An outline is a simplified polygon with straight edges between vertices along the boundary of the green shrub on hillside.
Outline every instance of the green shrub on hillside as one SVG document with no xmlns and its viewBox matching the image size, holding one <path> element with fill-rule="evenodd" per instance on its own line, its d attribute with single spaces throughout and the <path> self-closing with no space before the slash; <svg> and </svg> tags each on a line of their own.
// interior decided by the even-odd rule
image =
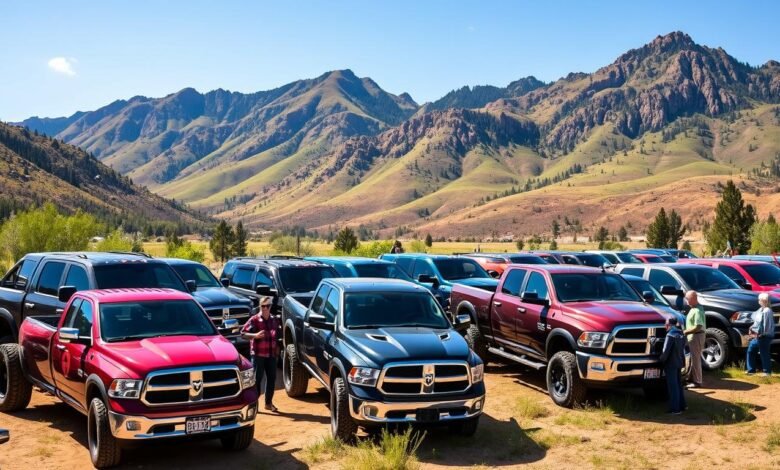
<svg viewBox="0 0 780 470">
<path fill-rule="evenodd" d="M 125 233 L 118 229 L 117 229 L 112 232 L 103 240 L 97 243 L 94 247 L 95 251 L 113 251 L 128 252 L 133 250 L 133 241 Z"/>
<path fill-rule="evenodd" d="M 166 257 L 185 259 L 202 263 L 205 259 L 205 254 L 204 250 L 195 246 L 191 242 L 185 241 L 177 246 L 171 245 L 170 249 L 166 250 Z"/>
</svg>

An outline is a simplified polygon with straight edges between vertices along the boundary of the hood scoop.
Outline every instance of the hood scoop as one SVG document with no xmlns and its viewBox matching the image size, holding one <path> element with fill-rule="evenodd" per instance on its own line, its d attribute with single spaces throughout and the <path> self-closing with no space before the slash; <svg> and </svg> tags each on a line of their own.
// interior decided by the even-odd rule
<svg viewBox="0 0 780 470">
<path fill-rule="evenodd" d="M 366 336 L 376 341 L 382 341 L 387 342 L 388 340 L 387 336 L 375 334 L 367 334 Z"/>
<path fill-rule="evenodd" d="M 439 336 L 442 341 L 445 341 L 450 339 L 450 334 L 445 332 L 445 333 L 440 334 Z"/>
</svg>

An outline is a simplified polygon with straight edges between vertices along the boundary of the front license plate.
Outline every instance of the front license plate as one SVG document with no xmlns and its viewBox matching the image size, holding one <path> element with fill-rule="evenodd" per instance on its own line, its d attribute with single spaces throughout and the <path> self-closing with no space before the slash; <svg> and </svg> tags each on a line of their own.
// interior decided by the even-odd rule
<svg viewBox="0 0 780 470">
<path fill-rule="evenodd" d="M 207 416 L 208 417 L 199 417 L 187 418 L 185 422 L 186 434 L 194 434 L 208 432 L 210 431 L 211 418 Z"/>
<path fill-rule="evenodd" d="M 417 422 L 421 423 L 425 423 L 438 422 L 440 414 L 438 409 L 422 409 L 417 411 L 416 418 Z"/>
<path fill-rule="evenodd" d="M 652 368 L 648 369 L 644 369 L 644 379 L 657 379 L 661 377 L 661 370 L 657 368 Z"/>
</svg>

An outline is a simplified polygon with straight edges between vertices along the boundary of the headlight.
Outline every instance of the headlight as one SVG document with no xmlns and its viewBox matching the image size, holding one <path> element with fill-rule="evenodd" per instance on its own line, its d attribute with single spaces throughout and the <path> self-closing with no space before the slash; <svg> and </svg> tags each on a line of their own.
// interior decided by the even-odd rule
<svg viewBox="0 0 780 470">
<path fill-rule="evenodd" d="M 109 397 L 114 398 L 137 399 L 139 398 L 143 382 L 142 380 L 130 379 L 115 379 L 110 386 L 108 393 Z"/>
<path fill-rule="evenodd" d="M 255 370 L 252 368 L 240 371 L 242 389 L 246 389 L 254 387 L 256 383 L 256 379 Z"/>
<path fill-rule="evenodd" d="M 731 322 L 738 324 L 748 324 L 753 323 L 753 313 L 755 312 L 749 311 L 736 311 L 731 317 Z"/>
<path fill-rule="evenodd" d="M 381 372 L 377 369 L 362 367 L 353 367 L 348 374 L 348 382 L 352 384 L 375 387 L 380 373 Z"/>
<path fill-rule="evenodd" d="M 583 332 L 579 337 L 577 342 L 578 346 L 586 348 L 600 348 L 602 349 L 606 347 L 606 343 L 610 333 L 598 332 Z"/>
<path fill-rule="evenodd" d="M 484 375 L 484 364 L 479 364 L 475 366 L 470 367 L 472 383 L 482 382 Z"/>
</svg>

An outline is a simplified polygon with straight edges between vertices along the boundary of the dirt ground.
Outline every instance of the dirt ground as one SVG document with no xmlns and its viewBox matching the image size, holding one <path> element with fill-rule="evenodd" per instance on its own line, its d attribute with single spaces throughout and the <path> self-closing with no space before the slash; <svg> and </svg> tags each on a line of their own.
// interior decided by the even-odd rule
<svg viewBox="0 0 780 470">
<path fill-rule="evenodd" d="M 476 436 L 470 439 L 453 436 L 442 430 L 428 432 L 417 454 L 423 468 L 499 467 L 556 468 L 761 468 L 780 468 L 780 407 L 777 403 L 780 380 L 748 377 L 734 370 L 705 377 L 707 388 L 687 393 L 690 409 L 682 416 L 664 415 L 664 403 L 650 403 L 636 390 L 591 393 L 594 406 L 576 410 L 567 410 L 554 406 L 544 391 L 542 374 L 513 365 L 494 365 L 487 368 L 486 381 L 488 391 L 486 409 Z M 224 452 L 217 441 L 186 442 L 148 445 L 124 452 L 123 468 L 163 469 L 222 468 L 273 469 L 302 468 L 339 468 L 344 462 L 312 457 L 310 448 L 329 433 L 327 395 L 311 381 L 309 391 L 303 400 L 288 398 L 279 384 L 275 401 L 282 413 L 278 415 L 263 413 L 258 416 L 254 441 L 248 451 L 237 453 Z M 91 467 L 86 446 L 86 420 L 82 415 L 51 397 L 35 391 L 30 408 L 18 413 L 0 415 L 0 428 L 11 429 L 11 442 L 0 446 L 0 469 L 78 469 Z"/>
</svg>

